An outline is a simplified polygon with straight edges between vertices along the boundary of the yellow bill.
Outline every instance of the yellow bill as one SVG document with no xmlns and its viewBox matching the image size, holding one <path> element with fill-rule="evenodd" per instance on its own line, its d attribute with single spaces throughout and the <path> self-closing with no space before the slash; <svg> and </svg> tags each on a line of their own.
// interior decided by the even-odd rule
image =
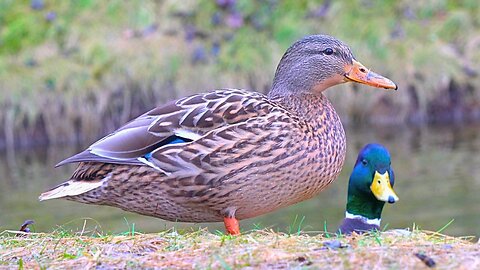
<svg viewBox="0 0 480 270">
<path fill-rule="evenodd" d="M 354 59 L 352 65 L 347 65 L 345 68 L 345 81 L 351 81 L 379 88 L 392 89 L 397 90 L 397 86 L 394 82 L 389 79 L 371 71 L 364 66 L 359 62 Z"/>
<path fill-rule="evenodd" d="M 371 190 L 374 195 L 378 200 L 383 201 L 390 203 L 394 203 L 398 201 L 399 199 L 392 187 L 390 182 L 389 175 L 388 171 L 387 171 L 383 174 L 381 174 L 377 171 L 376 170 L 373 181 L 370 187 Z"/>
</svg>

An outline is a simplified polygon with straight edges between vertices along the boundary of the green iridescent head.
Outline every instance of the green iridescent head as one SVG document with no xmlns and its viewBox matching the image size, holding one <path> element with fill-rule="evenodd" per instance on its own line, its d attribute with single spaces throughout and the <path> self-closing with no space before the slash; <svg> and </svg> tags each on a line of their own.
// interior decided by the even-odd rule
<svg viewBox="0 0 480 270">
<path fill-rule="evenodd" d="M 383 146 L 379 144 L 367 144 L 360 152 L 358 156 L 349 181 L 347 204 L 347 212 L 354 215 L 359 215 L 369 219 L 380 219 L 382 210 L 385 202 L 394 203 L 399 200 L 393 189 L 394 181 L 394 173 L 392 168 L 390 155 L 387 149 Z"/>
</svg>

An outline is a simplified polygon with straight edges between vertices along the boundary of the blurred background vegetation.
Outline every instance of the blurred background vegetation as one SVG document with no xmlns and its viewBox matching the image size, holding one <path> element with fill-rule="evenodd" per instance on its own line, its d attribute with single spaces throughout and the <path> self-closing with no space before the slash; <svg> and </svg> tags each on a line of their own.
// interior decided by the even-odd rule
<svg viewBox="0 0 480 270">
<path fill-rule="evenodd" d="M 275 0 L 255 1 L 241 0 L 159 1 L 30 0 L 1 0 L 0 5 L 0 129 L 0 147 L 90 142 L 150 108 L 180 96 L 224 87 L 243 88 L 267 93 L 277 64 L 286 48 L 297 39 L 309 34 L 324 33 L 336 36 L 351 46 L 359 61 L 398 83 L 400 91 L 393 93 L 350 84 L 326 91 L 346 125 L 417 125 L 433 123 L 462 123 L 480 120 L 480 4 L 478 0 L 434 0 L 422 1 L 414 0 L 384 1 L 362 0 L 333 1 Z"/>
</svg>

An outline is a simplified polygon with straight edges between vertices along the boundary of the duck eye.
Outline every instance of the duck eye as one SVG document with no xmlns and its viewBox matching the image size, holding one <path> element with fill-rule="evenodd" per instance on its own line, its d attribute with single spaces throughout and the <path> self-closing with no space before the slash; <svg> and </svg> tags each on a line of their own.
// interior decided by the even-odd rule
<svg viewBox="0 0 480 270">
<path fill-rule="evenodd" d="M 334 53 L 333 49 L 329 48 L 326 49 L 322 52 L 326 55 L 332 55 Z"/>
<path fill-rule="evenodd" d="M 365 167 L 368 163 L 369 162 L 365 159 L 364 160 L 363 158 L 362 163 Z"/>
</svg>

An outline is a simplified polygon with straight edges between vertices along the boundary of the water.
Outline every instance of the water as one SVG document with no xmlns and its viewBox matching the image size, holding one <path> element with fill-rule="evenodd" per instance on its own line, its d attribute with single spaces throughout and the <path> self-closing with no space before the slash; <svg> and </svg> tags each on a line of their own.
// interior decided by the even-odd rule
<svg viewBox="0 0 480 270">
<path fill-rule="evenodd" d="M 297 230 L 299 223 L 304 231 L 323 231 L 325 223 L 329 231 L 335 231 L 344 215 L 348 178 L 359 149 L 367 142 L 379 142 L 387 146 L 392 154 L 392 160 L 396 175 L 395 189 L 400 198 L 399 202 L 393 205 L 385 205 L 381 226 L 388 224 L 388 228 L 411 228 L 414 223 L 422 229 L 436 231 L 453 219 L 453 223 L 444 230 L 446 234 L 459 236 L 480 235 L 480 209 L 479 205 L 480 181 L 480 135 L 478 126 L 462 127 L 420 128 L 394 127 L 363 130 L 347 128 L 347 139 L 348 143 L 346 164 L 338 180 L 325 191 L 315 198 L 261 217 L 240 222 L 243 230 L 266 227 L 285 232 Z M 54 169 L 55 163 L 79 150 L 62 146 L 46 149 L 35 149 L 4 153 L 0 157 L 0 231 L 8 229 L 17 229 L 26 218 L 35 220 L 34 230 L 38 232 L 47 232 L 55 230 L 60 227 L 77 231 L 82 230 L 87 217 L 86 228 L 115 233 L 126 232 L 134 226 L 136 231 L 154 232 L 173 227 L 184 229 L 206 227 L 213 231 L 218 229 L 223 230 L 223 224 L 200 224 L 174 223 L 130 213 L 112 207 L 86 205 L 62 200 L 38 202 L 37 197 L 43 191 L 67 179 L 73 171 L 73 165 Z"/>
</svg>

